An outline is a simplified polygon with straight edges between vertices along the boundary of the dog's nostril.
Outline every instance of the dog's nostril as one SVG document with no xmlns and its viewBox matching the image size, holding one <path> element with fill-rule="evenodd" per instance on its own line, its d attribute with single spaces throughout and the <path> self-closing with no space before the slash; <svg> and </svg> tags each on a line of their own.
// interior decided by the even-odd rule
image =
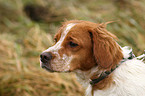
<svg viewBox="0 0 145 96">
<path fill-rule="evenodd" d="M 46 56 L 44 56 L 44 59 L 50 59 Z"/>
<path fill-rule="evenodd" d="M 43 52 L 45 53 L 41 53 L 40 58 L 43 63 L 45 63 L 49 62 L 52 58 L 52 54 L 48 52 Z"/>
</svg>

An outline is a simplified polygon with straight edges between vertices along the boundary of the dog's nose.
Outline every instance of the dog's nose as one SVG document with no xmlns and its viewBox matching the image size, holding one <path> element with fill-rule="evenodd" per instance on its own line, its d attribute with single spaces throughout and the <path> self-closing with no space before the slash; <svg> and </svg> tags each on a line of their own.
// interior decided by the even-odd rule
<svg viewBox="0 0 145 96">
<path fill-rule="evenodd" d="M 40 58 L 41 62 L 45 63 L 49 62 L 52 58 L 52 54 L 49 52 L 44 52 L 40 54 Z"/>
</svg>

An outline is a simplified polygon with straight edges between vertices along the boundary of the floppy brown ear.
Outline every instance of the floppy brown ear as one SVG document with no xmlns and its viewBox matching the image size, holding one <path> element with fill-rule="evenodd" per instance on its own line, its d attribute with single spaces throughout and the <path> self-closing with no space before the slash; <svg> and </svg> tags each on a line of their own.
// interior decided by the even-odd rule
<svg viewBox="0 0 145 96">
<path fill-rule="evenodd" d="M 116 36 L 107 31 L 105 27 L 106 27 L 106 24 L 99 24 L 98 27 L 91 30 L 92 37 L 93 43 L 93 48 L 94 56 L 99 67 L 100 66 L 102 68 L 106 69 L 110 69 L 116 65 L 123 57 L 121 50 L 119 46 L 114 39 L 114 38 L 118 38 Z"/>
</svg>

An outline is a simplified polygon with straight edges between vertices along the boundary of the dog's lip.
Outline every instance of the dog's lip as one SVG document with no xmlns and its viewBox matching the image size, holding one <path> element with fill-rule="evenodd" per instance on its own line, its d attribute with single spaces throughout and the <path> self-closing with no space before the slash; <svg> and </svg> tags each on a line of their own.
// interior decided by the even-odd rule
<svg viewBox="0 0 145 96">
<path fill-rule="evenodd" d="M 53 72 L 62 73 L 68 73 L 72 71 L 56 71 L 52 70 L 46 66 L 44 65 L 41 66 L 41 67 L 49 72 Z"/>
<path fill-rule="evenodd" d="M 56 72 L 52 70 L 51 69 L 44 65 L 41 66 L 41 67 L 46 70 L 50 72 Z"/>
<path fill-rule="evenodd" d="M 72 72 L 70 70 L 66 71 L 56 71 L 51 69 L 47 66 L 46 65 L 45 63 L 40 62 L 41 69 L 42 68 L 46 70 L 46 71 L 51 72 L 63 73 L 67 73 Z"/>
</svg>

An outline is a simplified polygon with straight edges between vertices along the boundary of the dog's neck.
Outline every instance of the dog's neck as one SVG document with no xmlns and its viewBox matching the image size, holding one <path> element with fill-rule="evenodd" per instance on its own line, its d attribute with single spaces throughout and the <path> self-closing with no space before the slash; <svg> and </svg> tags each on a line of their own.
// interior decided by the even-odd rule
<svg viewBox="0 0 145 96">
<path fill-rule="evenodd" d="M 91 77 L 94 75 L 98 75 L 101 74 L 102 71 L 99 70 L 97 66 L 95 67 L 94 67 L 91 69 L 87 71 L 76 70 L 74 71 L 76 74 L 78 80 L 82 85 L 83 87 L 87 87 L 90 83 Z M 96 74 L 96 73 L 97 73 L 98 74 Z"/>
<path fill-rule="evenodd" d="M 93 89 L 94 90 L 96 90 L 100 88 L 101 85 L 101 90 L 103 85 L 103 88 L 109 85 L 110 82 L 106 82 L 107 81 L 109 81 L 105 79 L 100 82 L 100 85 L 98 82 L 98 84 L 92 85 L 90 83 L 91 80 L 96 78 L 96 76 L 100 76 L 101 73 L 105 71 L 98 69 L 98 66 L 94 67 L 91 69 L 87 71 L 75 70 L 76 75 L 78 80 L 86 90 L 86 96 L 92 96 Z M 113 76 L 109 75 L 107 78 L 107 79 Z M 99 86 L 97 85 L 99 84 Z M 105 81 L 105 84 L 104 82 Z"/>
</svg>

